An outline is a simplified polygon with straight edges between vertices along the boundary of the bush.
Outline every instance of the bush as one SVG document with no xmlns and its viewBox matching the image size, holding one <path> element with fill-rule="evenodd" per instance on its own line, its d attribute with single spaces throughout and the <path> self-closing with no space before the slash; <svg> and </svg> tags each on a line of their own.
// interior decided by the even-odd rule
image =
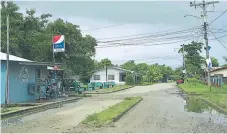
<svg viewBox="0 0 227 134">
<path fill-rule="evenodd" d="M 126 84 L 129 85 L 133 85 L 135 83 L 134 80 L 134 79 L 132 75 L 127 75 L 126 78 Z"/>
<path fill-rule="evenodd" d="M 195 78 L 188 78 L 187 81 L 189 84 L 195 85 L 199 83 L 199 80 Z"/>
</svg>

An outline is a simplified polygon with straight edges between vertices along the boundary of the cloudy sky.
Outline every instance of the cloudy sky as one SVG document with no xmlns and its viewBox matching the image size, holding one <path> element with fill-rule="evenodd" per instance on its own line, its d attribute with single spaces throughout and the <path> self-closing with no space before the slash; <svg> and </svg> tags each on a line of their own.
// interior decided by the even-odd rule
<svg viewBox="0 0 227 134">
<path fill-rule="evenodd" d="M 114 2 L 106 1 L 101 1 L 97 2 L 93 1 L 85 1 L 83 2 L 77 1 L 16 1 L 20 8 L 21 12 L 25 12 L 27 8 L 35 8 L 38 15 L 45 13 L 49 13 L 53 15 L 53 20 L 60 18 L 80 26 L 80 28 L 83 34 L 90 34 L 98 40 L 102 40 L 106 38 L 113 38 L 105 40 L 118 40 L 118 37 L 151 33 L 166 31 L 177 31 L 191 28 L 202 25 L 202 21 L 193 17 L 183 17 L 188 14 L 200 17 L 202 9 L 198 7 L 195 11 L 195 7 L 190 7 L 189 1 L 146 1 L 142 2 L 136 1 L 118 1 Z M 105 58 L 109 58 L 114 64 L 121 64 L 129 60 L 134 60 L 138 63 L 141 62 L 166 64 L 173 67 L 179 67 L 182 63 L 182 56 L 177 53 L 173 48 L 179 48 L 182 43 L 187 44 L 189 41 L 183 41 L 171 44 L 148 46 L 143 46 L 144 42 L 139 41 L 136 46 L 105 47 L 96 49 L 96 53 L 95 59 L 99 60 Z M 209 44 L 211 46 L 210 55 L 216 57 L 222 65 L 225 63 L 222 58 L 223 56 L 227 56 L 227 50 L 216 40 L 211 40 L 214 39 L 210 31 Z M 208 12 L 208 22 L 210 22 L 227 9 L 227 1 L 220 1 L 220 3 L 209 6 L 208 10 L 213 12 Z M 227 25 L 227 13 L 226 13 L 212 23 L 209 27 L 210 30 L 217 31 L 213 28 L 219 29 Z M 194 41 L 202 40 L 202 35 L 200 36 L 196 31 L 202 33 L 198 30 L 194 30 L 192 36 L 193 37 L 190 41 L 196 40 Z M 223 36 L 227 34 L 227 27 L 225 27 L 224 31 L 221 30 L 214 34 L 218 37 Z M 227 46 L 227 36 L 219 40 L 224 42 L 222 43 Z M 175 42 L 170 40 L 167 42 Z"/>
</svg>

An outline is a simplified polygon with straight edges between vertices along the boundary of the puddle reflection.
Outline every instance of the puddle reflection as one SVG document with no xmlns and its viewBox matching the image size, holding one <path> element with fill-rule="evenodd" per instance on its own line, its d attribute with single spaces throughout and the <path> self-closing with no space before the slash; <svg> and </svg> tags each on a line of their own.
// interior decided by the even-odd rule
<svg viewBox="0 0 227 134">
<path fill-rule="evenodd" d="M 202 113 L 210 113 L 214 112 L 217 113 L 217 111 L 213 109 L 206 103 L 200 99 L 195 97 L 187 97 L 185 99 L 186 101 L 186 105 L 184 107 L 185 111 L 189 112 Z"/>
</svg>

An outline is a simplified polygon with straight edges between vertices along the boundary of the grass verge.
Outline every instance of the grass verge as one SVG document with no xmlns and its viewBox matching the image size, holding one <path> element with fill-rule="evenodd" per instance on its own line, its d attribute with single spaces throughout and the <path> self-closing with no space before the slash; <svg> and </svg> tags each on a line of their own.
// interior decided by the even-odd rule
<svg viewBox="0 0 227 134">
<path fill-rule="evenodd" d="M 91 115 L 90 115 L 83 121 L 81 123 L 87 126 L 97 127 L 101 127 L 106 125 L 107 124 L 111 123 L 116 118 L 127 110 L 129 109 L 142 99 L 142 97 L 127 97 L 121 102 L 113 106 L 112 106 L 105 110 L 99 113 L 95 113 Z"/>
<path fill-rule="evenodd" d="M 185 83 L 183 84 L 178 85 L 179 89 L 180 88 L 185 92 L 191 94 L 191 93 L 200 94 L 200 96 L 199 97 L 212 103 L 223 109 L 223 110 L 227 112 L 227 89 L 225 88 L 222 89 L 214 87 L 211 88 L 211 92 L 208 86 L 200 83 L 198 83 L 195 85 L 189 83 Z"/>
<path fill-rule="evenodd" d="M 154 84 L 152 83 L 146 82 L 142 82 L 142 83 L 135 85 L 138 86 L 146 86 Z"/>
<path fill-rule="evenodd" d="M 110 88 L 100 89 L 95 90 L 87 92 L 88 93 L 102 93 L 102 94 L 114 92 L 122 90 L 133 87 L 134 86 L 128 85 L 118 85 L 120 86 L 115 86 Z"/>
<path fill-rule="evenodd" d="M 25 106 L 27 107 L 21 106 L 15 106 L 13 107 L 1 107 L 1 114 L 4 114 L 18 111 L 30 108 L 31 107 L 33 106 Z"/>
<path fill-rule="evenodd" d="M 80 94 L 74 93 L 76 94 L 69 94 L 68 97 L 92 97 L 92 95 L 88 94 Z"/>
</svg>

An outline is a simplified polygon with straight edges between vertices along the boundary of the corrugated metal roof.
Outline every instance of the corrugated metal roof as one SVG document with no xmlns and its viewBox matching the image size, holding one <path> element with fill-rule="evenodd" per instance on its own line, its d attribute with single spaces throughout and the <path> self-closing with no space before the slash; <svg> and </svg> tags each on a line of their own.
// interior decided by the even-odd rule
<svg viewBox="0 0 227 134">
<path fill-rule="evenodd" d="M 12 61 L 20 61 L 29 62 L 33 62 L 33 61 L 22 58 L 12 55 L 9 55 L 9 60 Z M 0 52 L 0 60 L 7 60 L 7 54 L 2 52 Z"/>
</svg>

